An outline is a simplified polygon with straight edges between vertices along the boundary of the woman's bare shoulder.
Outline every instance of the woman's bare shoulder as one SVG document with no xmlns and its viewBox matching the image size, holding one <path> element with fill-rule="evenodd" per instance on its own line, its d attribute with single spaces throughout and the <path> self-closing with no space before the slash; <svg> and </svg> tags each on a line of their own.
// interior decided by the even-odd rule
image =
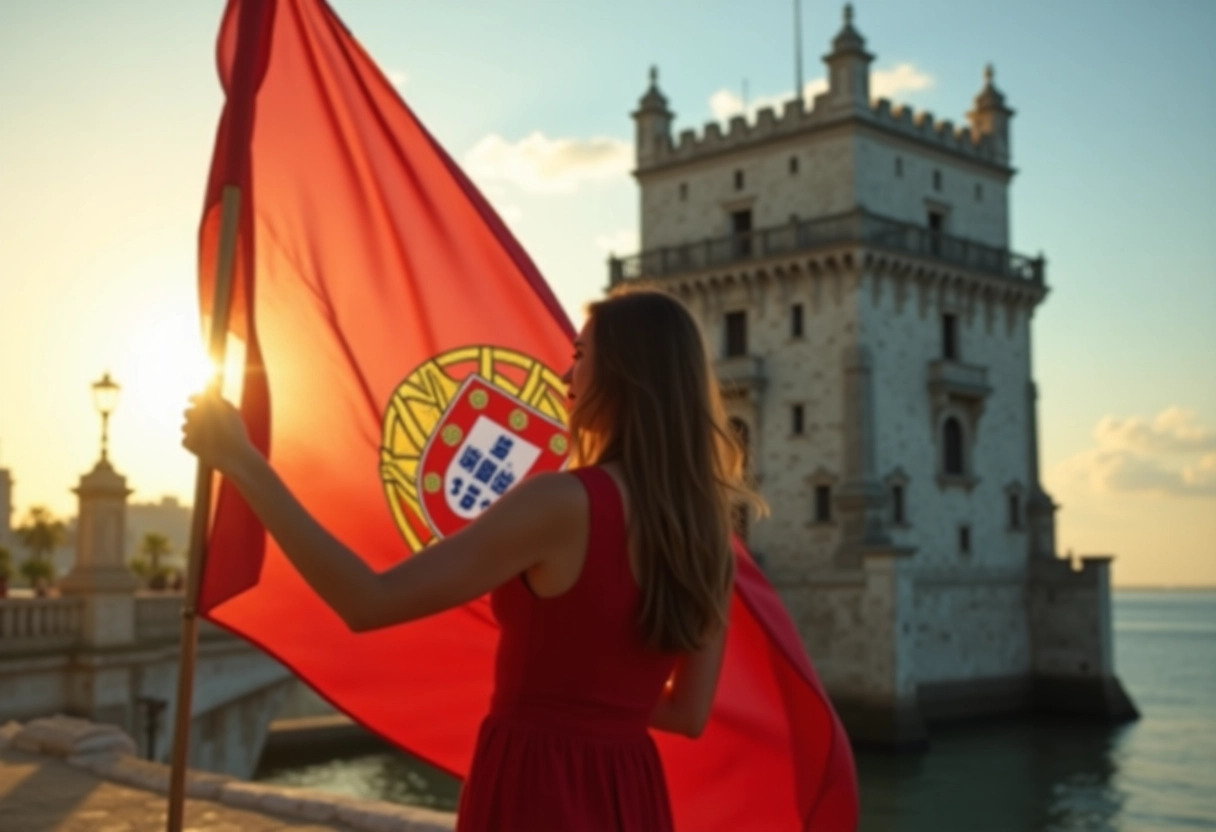
<svg viewBox="0 0 1216 832">
<path fill-rule="evenodd" d="M 499 503 L 510 504 L 511 509 L 548 516 L 577 512 L 587 506 L 587 494 L 578 476 L 571 472 L 564 471 L 539 474 L 529 478 L 512 489 Z"/>
</svg>

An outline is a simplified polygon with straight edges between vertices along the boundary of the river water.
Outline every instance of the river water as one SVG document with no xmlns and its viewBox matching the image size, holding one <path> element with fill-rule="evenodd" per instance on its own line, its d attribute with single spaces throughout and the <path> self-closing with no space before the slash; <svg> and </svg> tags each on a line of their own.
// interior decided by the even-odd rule
<svg viewBox="0 0 1216 832">
<path fill-rule="evenodd" d="M 1216 592 L 1117 591 L 1113 603 L 1117 672 L 1143 715 L 1138 722 L 1115 728 L 1081 724 L 1059 719 L 1021 718 L 933 729 L 930 749 L 922 754 L 861 753 L 858 757 L 864 832 L 1044 832 L 1216 830 Z M 254 779 L 453 810 L 459 790 L 457 782 L 397 751 L 363 749 L 346 757 L 263 767 Z"/>
</svg>

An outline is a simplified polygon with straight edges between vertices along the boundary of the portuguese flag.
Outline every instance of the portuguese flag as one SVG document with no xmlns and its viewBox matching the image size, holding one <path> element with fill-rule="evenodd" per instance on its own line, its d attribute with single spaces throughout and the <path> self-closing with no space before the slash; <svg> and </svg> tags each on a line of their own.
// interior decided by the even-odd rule
<svg viewBox="0 0 1216 832">
<path fill-rule="evenodd" d="M 483 197 L 409 109 L 333 12 L 320 0 L 229 0 L 219 35 L 217 64 L 226 94 L 200 231 L 200 297 L 209 316 L 223 192 L 237 185 L 241 203 L 231 335 L 245 346 L 241 408 L 252 436 L 285 482 L 321 523 L 377 570 L 389 567 L 474 518 L 520 477 L 565 464 L 567 415 L 560 375 L 570 360 L 573 328 L 536 268 Z M 222 482 L 211 522 L 199 608 L 206 618 L 254 642 L 290 668 L 342 711 L 382 737 L 458 777 L 467 772 L 479 723 L 489 707 L 497 629 L 486 598 L 415 623 L 354 635 L 300 577 L 234 491 Z M 657 734 L 678 828 L 682 830 L 854 829 L 858 794 L 849 746 L 786 612 L 743 549 L 724 670 L 711 722 L 698 741 Z"/>
</svg>

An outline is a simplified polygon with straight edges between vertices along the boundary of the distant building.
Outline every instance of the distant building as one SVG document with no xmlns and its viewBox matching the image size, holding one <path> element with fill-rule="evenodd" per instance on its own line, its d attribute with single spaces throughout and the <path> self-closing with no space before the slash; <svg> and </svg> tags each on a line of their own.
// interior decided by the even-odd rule
<svg viewBox="0 0 1216 832">
<path fill-rule="evenodd" d="M 13 502 L 15 481 L 8 469 L 0 468 L 0 545 L 8 548 L 12 553 L 14 570 L 25 560 L 30 557 L 30 553 L 17 536 L 16 530 L 25 519 L 14 516 Z M 63 576 L 71 567 L 74 562 L 77 530 L 75 518 L 64 519 L 65 527 L 64 543 L 50 553 L 49 558 L 55 567 L 57 575 Z"/>
<path fill-rule="evenodd" d="M 191 510 L 172 496 L 163 496 L 159 501 L 128 504 L 126 526 L 126 548 L 131 558 L 138 553 L 145 535 L 151 533 L 163 534 L 170 540 L 171 553 L 165 564 L 180 568 L 184 567 L 189 541 Z"/>
<path fill-rule="evenodd" d="M 145 535 L 149 533 L 161 533 L 169 539 L 172 553 L 165 561 L 165 565 L 183 568 L 188 547 L 191 511 L 174 496 L 164 496 L 157 501 L 128 504 L 124 547 L 129 560 L 137 555 Z M 0 468 L 0 544 L 12 550 L 15 566 L 30 556 L 28 552 L 15 533 L 23 518 L 13 517 L 14 480 L 8 469 Z M 78 519 L 73 516 L 63 519 L 66 527 L 64 543 L 49 555 L 59 577 L 67 574 L 75 564 Z"/>
<path fill-rule="evenodd" d="M 869 97 L 870 54 L 846 7 L 844 24 L 825 57 L 830 85 L 808 109 L 799 97 L 774 110 L 672 135 L 673 116 L 652 70 L 651 84 L 634 113 L 643 252 L 611 263 L 610 284 L 652 280 L 683 298 L 699 319 L 715 356 L 733 427 L 744 440 L 756 482 L 774 511 L 765 523 L 738 522 L 791 611 L 810 653 L 855 737 L 886 743 L 919 742 L 928 720 L 1036 707 L 1123 716 L 1136 713 L 1112 672 L 1108 558 L 1090 558 L 1078 572 L 1055 555 L 1054 504 L 1039 481 L 1035 385 L 1031 375 L 1031 316 L 1047 294 L 1044 259 L 1010 251 L 1011 111 L 988 69 L 965 126 Z"/>
</svg>

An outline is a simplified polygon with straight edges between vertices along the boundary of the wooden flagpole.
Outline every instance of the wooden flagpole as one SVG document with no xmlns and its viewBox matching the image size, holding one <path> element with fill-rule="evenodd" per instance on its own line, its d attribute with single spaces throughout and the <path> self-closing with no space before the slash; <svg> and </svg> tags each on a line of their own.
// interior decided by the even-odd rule
<svg viewBox="0 0 1216 832">
<path fill-rule="evenodd" d="M 191 525 L 188 562 L 182 610 L 174 733 L 172 751 L 167 822 L 167 832 L 182 832 L 185 790 L 198 633 L 197 607 L 206 552 L 207 533 L 210 521 L 213 472 L 210 467 L 200 462 L 197 471 Z M 226 185 L 222 191 L 220 233 L 210 328 L 208 335 L 208 354 L 217 369 L 209 388 L 210 393 L 222 390 L 240 213 L 241 190 L 236 185 Z"/>
</svg>

